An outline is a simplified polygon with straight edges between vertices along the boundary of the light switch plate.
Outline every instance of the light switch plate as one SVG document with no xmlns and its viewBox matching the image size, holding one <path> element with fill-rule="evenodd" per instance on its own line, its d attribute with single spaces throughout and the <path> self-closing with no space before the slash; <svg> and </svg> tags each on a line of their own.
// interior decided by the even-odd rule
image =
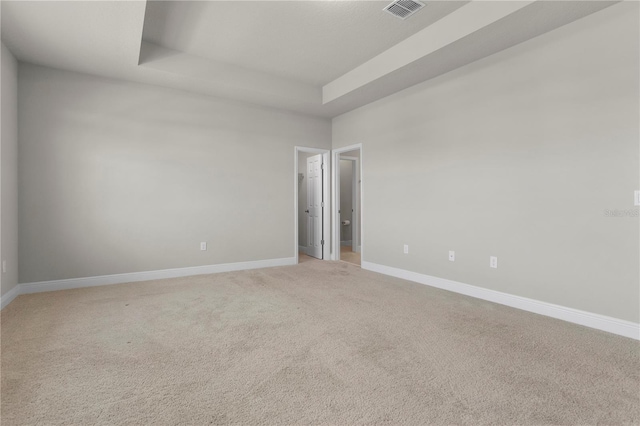
<svg viewBox="0 0 640 426">
<path fill-rule="evenodd" d="M 449 251 L 449 261 L 455 261 L 455 251 Z"/>
</svg>

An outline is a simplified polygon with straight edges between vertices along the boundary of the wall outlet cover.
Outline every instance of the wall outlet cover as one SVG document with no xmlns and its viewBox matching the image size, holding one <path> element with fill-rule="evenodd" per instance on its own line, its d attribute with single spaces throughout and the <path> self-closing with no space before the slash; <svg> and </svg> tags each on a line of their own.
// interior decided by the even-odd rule
<svg viewBox="0 0 640 426">
<path fill-rule="evenodd" d="M 448 255 L 449 261 L 455 261 L 455 251 L 449 251 L 449 257 Z"/>
</svg>

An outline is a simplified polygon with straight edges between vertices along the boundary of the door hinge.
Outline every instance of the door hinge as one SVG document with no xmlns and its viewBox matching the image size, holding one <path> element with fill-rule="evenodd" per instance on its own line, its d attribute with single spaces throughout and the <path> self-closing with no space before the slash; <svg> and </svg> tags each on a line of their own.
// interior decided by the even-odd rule
<svg viewBox="0 0 640 426">
<path fill-rule="evenodd" d="M 321 245 L 324 245 L 324 240 L 321 240 Z"/>
<path fill-rule="evenodd" d="M 324 163 L 321 163 L 321 169 L 324 170 Z"/>
<path fill-rule="evenodd" d="M 321 207 L 324 207 L 324 202 L 321 202 Z"/>
</svg>

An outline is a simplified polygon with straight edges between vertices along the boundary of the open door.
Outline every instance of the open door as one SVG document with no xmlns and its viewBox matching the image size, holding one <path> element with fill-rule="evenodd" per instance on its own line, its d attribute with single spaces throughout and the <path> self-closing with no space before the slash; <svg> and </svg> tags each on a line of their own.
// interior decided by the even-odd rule
<svg viewBox="0 0 640 426">
<path fill-rule="evenodd" d="M 307 228 L 308 236 L 307 240 L 308 244 L 307 255 L 320 259 L 323 259 L 323 205 L 323 177 L 324 167 L 322 158 L 324 157 L 320 154 L 307 158 L 307 173 L 308 177 L 307 182 L 307 218 L 308 224 Z"/>
</svg>

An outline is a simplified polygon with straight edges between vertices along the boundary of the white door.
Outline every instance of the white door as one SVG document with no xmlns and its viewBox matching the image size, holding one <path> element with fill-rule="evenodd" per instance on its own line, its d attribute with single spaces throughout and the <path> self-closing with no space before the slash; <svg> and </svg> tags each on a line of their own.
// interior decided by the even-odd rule
<svg viewBox="0 0 640 426">
<path fill-rule="evenodd" d="M 321 259 L 323 258 L 323 252 L 322 247 L 324 242 L 323 239 L 323 170 L 322 155 L 315 155 L 307 159 L 307 191 L 308 199 L 307 206 L 308 224 L 307 228 L 308 232 L 308 255 Z"/>
</svg>

